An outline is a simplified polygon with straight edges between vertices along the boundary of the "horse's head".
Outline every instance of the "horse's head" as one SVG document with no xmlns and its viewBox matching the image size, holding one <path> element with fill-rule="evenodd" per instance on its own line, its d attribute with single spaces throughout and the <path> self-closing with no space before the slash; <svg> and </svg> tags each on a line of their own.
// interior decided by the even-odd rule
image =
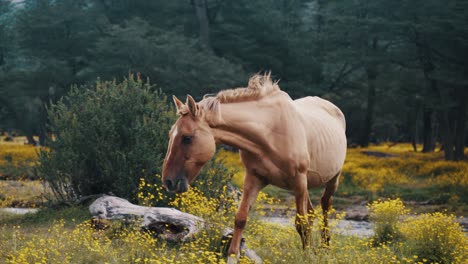
<svg viewBox="0 0 468 264">
<path fill-rule="evenodd" d="M 215 140 L 207 123 L 203 118 L 203 113 L 192 97 L 188 95 L 185 105 L 173 95 L 173 99 L 177 109 L 179 117 L 169 132 L 169 141 L 167 153 L 163 164 L 162 179 L 163 186 L 170 192 L 184 192 L 188 190 L 189 186 L 199 173 L 202 167 L 211 159 L 215 152 Z"/>
</svg>

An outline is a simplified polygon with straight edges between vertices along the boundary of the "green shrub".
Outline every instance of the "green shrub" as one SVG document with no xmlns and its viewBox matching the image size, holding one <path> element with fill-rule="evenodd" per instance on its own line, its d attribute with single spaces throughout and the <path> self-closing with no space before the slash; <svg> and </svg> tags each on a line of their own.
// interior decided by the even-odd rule
<svg viewBox="0 0 468 264">
<path fill-rule="evenodd" d="M 370 212 L 369 217 L 372 224 L 375 235 L 374 236 L 374 244 L 376 245 L 400 239 L 400 232 L 397 224 L 401 221 L 404 216 L 408 214 L 409 210 L 406 209 L 402 201 L 398 197 L 397 199 L 384 201 L 375 201 L 368 206 Z"/>
<path fill-rule="evenodd" d="M 73 87 L 66 97 L 54 104 L 48 109 L 49 127 L 53 139 L 48 142 L 50 149 L 41 151 L 39 157 L 39 164 L 36 169 L 40 177 L 47 181 L 58 199 L 64 201 L 72 201 L 82 196 L 103 193 L 111 193 L 131 200 L 135 200 L 140 177 L 155 182 L 154 174 L 160 174 L 163 161 L 167 146 L 167 134 L 176 117 L 175 112 L 167 103 L 166 96 L 148 83 L 131 76 L 120 83 L 98 80 L 95 87 Z"/>
</svg>

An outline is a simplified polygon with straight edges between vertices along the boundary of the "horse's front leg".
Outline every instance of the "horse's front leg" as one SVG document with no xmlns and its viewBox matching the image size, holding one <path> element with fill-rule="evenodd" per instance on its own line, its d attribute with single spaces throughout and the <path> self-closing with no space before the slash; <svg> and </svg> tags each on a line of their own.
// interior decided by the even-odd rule
<svg viewBox="0 0 468 264">
<path fill-rule="evenodd" d="M 240 205 L 236 214 L 235 218 L 234 231 L 230 246 L 228 250 L 228 264 L 237 263 L 238 259 L 240 255 L 240 246 L 242 235 L 243 230 L 246 224 L 248 213 L 253 203 L 254 203 L 259 192 L 265 185 L 263 182 L 252 174 L 247 172 L 245 176 L 244 183 L 244 188 Z"/>
<path fill-rule="evenodd" d="M 296 229 L 300 236 L 304 250 L 311 244 L 311 227 L 313 219 L 313 216 L 308 214 L 313 212 L 312 205 L 309 198 L 307 186 L 307 179 L 304 175 L 303 177 L 297 177 L 298 182 L 294 191 L 296 203 L 296 219 L 295 221 Z"/>
</svg>

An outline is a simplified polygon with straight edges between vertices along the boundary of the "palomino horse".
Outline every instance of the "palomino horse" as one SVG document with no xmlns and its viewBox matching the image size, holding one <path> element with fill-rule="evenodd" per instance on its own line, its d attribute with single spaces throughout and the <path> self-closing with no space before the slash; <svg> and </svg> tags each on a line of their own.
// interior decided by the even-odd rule
<svg viewBox="0 0 468 264">
<path fill-rule="evenodd" d="M 336 191 L 346 152 L 345 119 L 341 110 L 328 101 L 317 97 L 309 97 L 293 100 L 274 83 L 268 74 L 251 76 L 247 87 L 221 91 L 216 96 L 205 98 L 197 104 L 190 95 L 185 104 L 173 97 L 179 116 L 169 133 L 169 146 L 164 162 L 162 176 L 163 184 L 168 191 L 185 192 L 205 164 L 211 159 L 215 152 L 215 145 L 221 143 L 239 148 L 241 158 L 245 168 L 245 175 L 242 199 L 235 217 L 233 238 L 228 253 L 228 262 L 237 262 L 233 255 L 238 258 L 242 232 L 246 224 L 248 212 L 262 188 L 270 184 L 292 191 L 295 197 L 297 213 L 296 220 L 296 228 L 306 249 L 310 240 L 310 225 L 314 219 L 306 216 L 313 208 L 307 190 L 324 184 L 325 188 L 321 201 L 325 226 L 322 232 L 323 241 L 328 245 L 327 214 L 332 202 L 332 196 Z"/>
</svg>

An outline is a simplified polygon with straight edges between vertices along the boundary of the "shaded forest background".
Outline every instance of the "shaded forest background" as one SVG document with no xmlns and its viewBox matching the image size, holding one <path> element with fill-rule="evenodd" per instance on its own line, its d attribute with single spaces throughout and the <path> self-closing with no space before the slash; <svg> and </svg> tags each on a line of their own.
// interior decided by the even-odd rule
<svg viewBox="0 0 468 264">
<path fill-rule="evenodd" d="M 30 143 L 35 144 L 34 135 L 38 135 L 42 143 L 47 135 L 47 106 L 65 95 L 73 85 L 92 84 L 98 79 L 119 79 L 131 72 L 147 77 L 165 93 L 183 97 L 189 93 L 199 100 L 205 94 L 232 87 L 244 86 L 252 73 L 271 70 L 275 78 L 280 80 L 280 87 L 294 98 L 310 95 L 317 95 L 329 99 L 340 107 L 347 117 L 347 133 L 350 144 L 364 146 L 374 142 L 385 141 L 423 143 L 423 152 L 433 152 L 438 141 L 448 160 L 464 160 L 464 147 L 467 143 L 468 67 L 468 2 L 461 0 L 440 1 L 436 0 L 353 0 L 261 0 L 257 1 L 201 0 L 168 1 L 118 0 L 28 0 L 20 1 L 0 0 L 0 131 L 17 131 L 28 136 Z"/>
</svg>

